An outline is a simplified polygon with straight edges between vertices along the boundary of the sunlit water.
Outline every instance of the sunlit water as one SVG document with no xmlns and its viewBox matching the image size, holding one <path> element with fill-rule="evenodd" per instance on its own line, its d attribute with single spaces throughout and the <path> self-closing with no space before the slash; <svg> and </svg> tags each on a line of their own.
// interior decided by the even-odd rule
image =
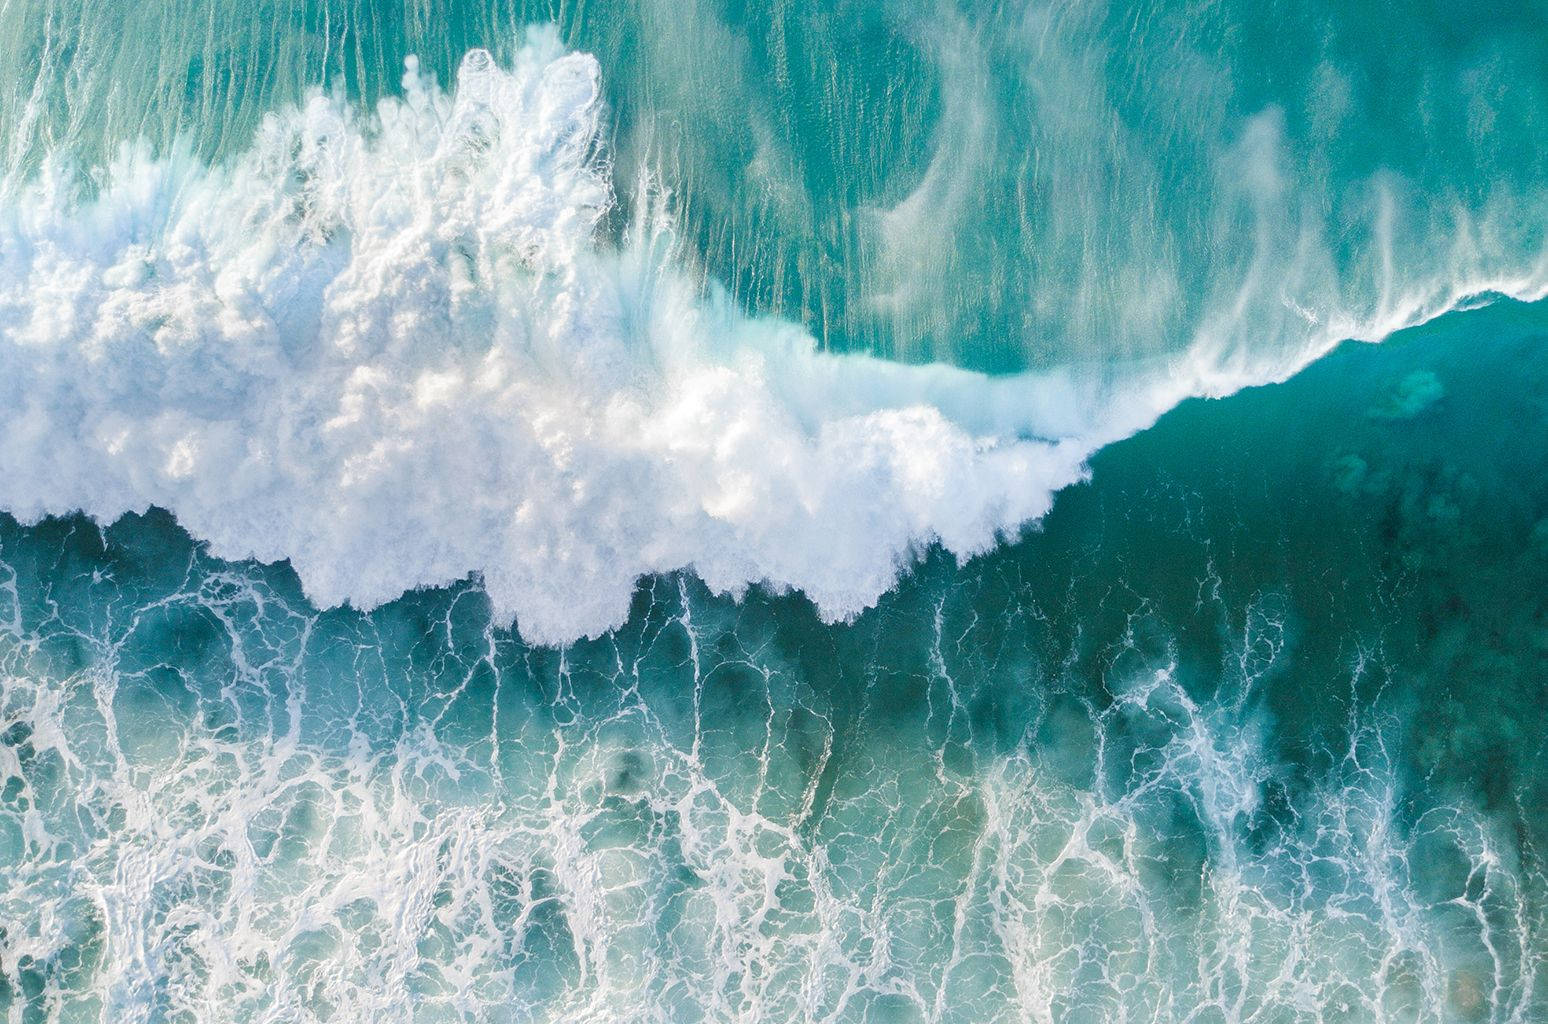
<svg viewBox="0 0 1548 1024">
<path fill-rule="evenodd" d="M 1548 267 L 1547 22 L 1531 5 L 1481 18 L 1460 5 L 759 5 L 134 5 L 13 2 L 0 7 L 0 1008 L 13 1021 L 1533 1021 L 1548 1018 L 1548 738 L 1541 725 L 1548 668 Z"/>
</svg>

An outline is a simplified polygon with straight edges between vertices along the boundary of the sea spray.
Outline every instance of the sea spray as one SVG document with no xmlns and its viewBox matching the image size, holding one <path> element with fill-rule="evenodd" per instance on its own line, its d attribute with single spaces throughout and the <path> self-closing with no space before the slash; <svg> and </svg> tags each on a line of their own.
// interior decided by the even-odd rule
<svg viewBox="0 0 1548 1024">
<path fill-rule="evenodd" d="M 825 352 L 797 325 L 740 311 L 715 285 L 699 286 L 662 206 L 637 199 L 637 218 L 615 245 L 599 227 L 613 203 L 597 62 L 536 30 L 507 71 L 480 50 L 463 59 L 454 90 L 442 91 L 410 62 L 401 98 L 384 98 L 370 117 L 324 94 L 265 119 L 251 148 L 218 167 L 128 146 L 88 196 L 61 166 L 28 187 L 0 218 L 0 506 L 27 520 L 81 509 L 107 524 L 126 511 L 162 506 L 225 557 L 291 561 L 314 602 L 372 607 L 413 588 L 479 575 L 502 621 L 514 617 L 527 639 L 556 644 L 620 625 L 639 577 L 689 567 L 715 591 L 739 595 L 752 584 L 802 591 L 832 621 L 868 608 L 931 543 L 969 558 L 1038 519 L 1098 448 L 1146 426 L 1179 399 L 1279 379 L 1348 333 L 1372 337 L 1439 312 L 1482 286 L 1467 278 L 1393 302 L 1375 322 L 1344 320 L 1305 331 L 1291 360 L 1272 347 L 1261 359 L 1206 332 L 1192 349 L 1171 356 L 994 378 L 963 369 Z M 1542 282 L 1531 277 L 1485 284 L 1533 295 Z"/>
</svg>

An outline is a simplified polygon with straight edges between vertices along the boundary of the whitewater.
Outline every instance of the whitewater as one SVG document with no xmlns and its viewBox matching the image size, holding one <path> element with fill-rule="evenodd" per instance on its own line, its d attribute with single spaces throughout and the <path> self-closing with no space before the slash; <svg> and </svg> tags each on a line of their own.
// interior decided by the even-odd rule
<svg viewBox="0 0 1548 1024">
<path fill-rule="evenodd" d="M 999 375 L 827 350 L 796 323 L 743 311 L 676 240 L 670 189 L 649 179 L 634 183 L 620 213 L 598 63 L 537 29 L 505 68 L 475 49 L 444 90 L 410 58 L 400 92 L 365 113 L 339 95 L 314 92 L 301 106 L 270 112 L 247 150 L 210 166 L 182 146 L 162 155 L 133 143 L 95 177 L 60 158 L 6 185 L 0 205 L 0 507 L 27 523 L 80 510 L 106 525 L 127 512 L 163 507 L 221 558 L 290 562 L 312 602 L 371 609 L 410 590 L 477 576 L 501 619 L 538 644 L 563 644 L 620 626 L 640 578 L 689 568 L 715 592 L 740 596 L 751 586 L 806 594 L 827 621 L 848 620 L 875 603 L 932 544 L 966 560 L 1038 521 L 1060 490 L 1085 478 L 1092 453 L 1149 425 L 1181 400 L 1284 379 L 1346 338 L 1376 339 L 1488 293 L 1532 299 L 1548 289 L 1548 256 L 1509 249 L 1484 214 L 1458 215 L 1445 275 L 1408 274 L 1392 265 L 1390 208 L 1370 231 L 1382 287 L 1355 304 L 1298 290 L 1334 273 L 1305 226 L 1290 240 L 1278 236 L 1272 116 L 1254 126 L 1242 155 L 1262 196 L 1256 251 L 1222 304 L 1203 313 L 1185 345 L 1124 360 Z"/>
<path fill-rule="evenodd" d="M 18 1024 L 360 1021 L 411 1024 L 1527 1024 L 1548 1018 L 1548 300 L 1548 16 L 1537 3 L 1284 2 L 499 0 L 0 0 L 0 1022 Z"/>
</svg>

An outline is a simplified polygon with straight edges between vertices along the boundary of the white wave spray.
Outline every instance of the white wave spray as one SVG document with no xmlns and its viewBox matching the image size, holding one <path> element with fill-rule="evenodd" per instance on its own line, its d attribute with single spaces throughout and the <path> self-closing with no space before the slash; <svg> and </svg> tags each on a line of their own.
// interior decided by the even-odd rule
<svg viewBox="0 0 1548 1024">
<path fill-rule="evenodd" d="M 966 559 L 1041 516 L 1098 447 L 1143 428 L 1179 400 L 1283 377 L 1348 334 L 1373 337 L 1448 307 L 1474 286 L 1391 299 L 1377 323 L 1324 323 L 1290 359 L 1256 366 L 1201 339 L 1183 357 L 1086 376 L 1071 372 L 991 378 L 943 365 L 917 366 L 822 352 L 798 325 L 744 315 L 713 286 L 701 288 L 661 214 L 642 214 L 620 245 L 603 242 L 598 226 L 613 200 L 596 61 L 537 31 L 506 71 L 479 50 L 464 59 L 454 90 L 440 91 L 410 60 L 402 98 L 382 102 L 371 117 L 324 95 L 268 118 L 250 150 L 221 168 L 127 148 L 89 201 L 68 172 L 53 166 L 0 210 L 0 506 L 26 520 L 79 509 L 103 521 L 152 504 L 165 507 L 223 558 L 289 559 L 313 601 L 373 607 L 413 588 L 479 574 L 498 612 L 533 642 L 562 643 L 619 625 L 640 576 L 691 567 L 714 591 L 739 594 L 752 584 L 803 591 L 829 620 L 852 616 L 879 599 L 922 548 L 935 543 Z M 1542 287 L 1535 276 L 1491 285 L 1524 295 Z"/>
</svg>

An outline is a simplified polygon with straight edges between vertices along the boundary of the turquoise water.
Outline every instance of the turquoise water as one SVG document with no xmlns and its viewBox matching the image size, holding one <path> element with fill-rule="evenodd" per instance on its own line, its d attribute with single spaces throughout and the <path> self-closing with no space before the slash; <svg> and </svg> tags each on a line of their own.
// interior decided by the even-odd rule
<svg viewBox="0 0 1548 1024">
<path fill-rule="evenodd" d="M 1534 1021 L 1548 1018 L 1548 736 L 1548 473 L 1548 238 L 1548 19 L 1533 5 L 1479 15 L 1452 4 L 923 5 L 100 4 L 14 1 L 0 8 L 0 1007 L 9 1021 Z"/>
</svg>

